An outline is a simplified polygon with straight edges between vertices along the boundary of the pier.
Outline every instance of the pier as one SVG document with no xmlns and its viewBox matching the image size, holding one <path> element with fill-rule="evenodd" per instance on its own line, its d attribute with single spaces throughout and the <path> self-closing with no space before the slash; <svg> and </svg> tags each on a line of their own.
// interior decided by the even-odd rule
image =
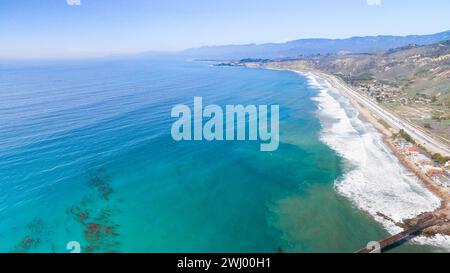
<svg viewBox="0 0 450 273">
<path fill-rule="evenodd" d="M 354 253 L 371 253 L 382 252 L 392 248 L 401 244 L 405 242 L 418 235 L 423 230 L 432 226 L 436 225 L 441 224 L 443 220 L 439 218 L 437 218 L 433 215 L 429 215 L 429 216 L 423 219 L 415 225 L 397 234 L 391 236 L 382 240 L 377 242 L 378 244 L 371 247 L 368 246 Z"/>
</svg>

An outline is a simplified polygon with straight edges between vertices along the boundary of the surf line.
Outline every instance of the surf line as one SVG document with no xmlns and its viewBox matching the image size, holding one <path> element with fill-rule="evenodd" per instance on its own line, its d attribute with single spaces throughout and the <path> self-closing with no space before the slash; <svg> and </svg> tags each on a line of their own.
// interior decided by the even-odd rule
<svg viewBox="0 0 450 273">
<path fill-rule="evenodd" d="M 253 141 L 260 141 L 260 151 L 268 152 L 277 150 L 279 146 L 279 105 L 270 105 L 270 113 L 268 105 L 226 105 L 224 110 L 219 106 L 214 104 L 203 107 L 203 102 L 202 97 L 194 97 L 193 112 L 189 106 L 182 104 L 178 104 L 171 109 L 171 118 L 179 118 L 172 124 L 171 131 L 171 136 L 176 141 L 200 141 L 204 140 L 209 141 L 242 141 L 246 140 Z"/>
</svg>

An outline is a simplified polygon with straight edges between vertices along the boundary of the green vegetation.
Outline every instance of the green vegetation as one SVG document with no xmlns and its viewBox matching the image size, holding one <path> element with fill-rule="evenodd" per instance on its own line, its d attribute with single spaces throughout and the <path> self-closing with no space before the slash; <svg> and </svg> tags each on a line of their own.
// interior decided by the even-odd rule
<svg viewBox="0 0 450 273">
<path fill-rule="evenodd" d="M 423 145 L 419 144 L 417 145 L 419 150 L 420 150 L 424 153 L 428 155 L 430 154 L 428 151 Z"/>
<path fill-rule="evenodd" d="M 446 157 L 441 155 L 442 154 L 436 153 L 432 155 L 432 159 L 436 162 L 440 164 L 444 164 L 446 162 L 450 160 L 450 157 Z"/>
<path fill-rule="evenodd" d="M 402 138 L 409 142 L 413 144 L 415 144 L 415 142 L 411 136 L 402 129 L 400 129 L 399 134 Z"/>
<path fill-rule="evenodd" d="M 420 68 L 416 71 L 415 76 L 418 77 L 426 76 L 429 72 L 427 68 L 426 67 L 422 67 Z"/>
</svg>

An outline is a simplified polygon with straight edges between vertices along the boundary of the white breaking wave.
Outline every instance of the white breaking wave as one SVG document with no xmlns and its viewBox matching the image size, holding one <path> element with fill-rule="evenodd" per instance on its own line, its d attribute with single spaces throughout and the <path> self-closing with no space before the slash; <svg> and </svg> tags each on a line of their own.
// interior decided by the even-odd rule
<svg viewBox="0 0 450 273">
<path fill-rule="evenodd" d="M 440 199 L 425 188 L 416 176 L 402 165 L 384 142 L 381 134 L 368 122 L 364 122 L 358 118 L 358 114 L 346 99 L 340 96 L 339 92 L 326 81 L 310 73 L 302 74 L 308 77 L 310 85 L 320 90 L 318 96 L 314 98 L 318 105 L 318 114 L 322 125 L 321 140 L 339 154 L 345 161 L 346 171 L 342 178 L 335 182 L 335 188 L 338 193 L 350 199 L 356 207 L 369 213 L 392 234 L 400 232 L 401 228 L 397 226 L 392 222 L 376 214 L 381 213 L 398 222 L 416 216 L 424 212 L 436 210 L 440 205 Z M 431 238 L 418 237 L 412 241 L 421 244 L 434 245 L 450 249 L 450 236 L 435 236 Z"/>
</svg>

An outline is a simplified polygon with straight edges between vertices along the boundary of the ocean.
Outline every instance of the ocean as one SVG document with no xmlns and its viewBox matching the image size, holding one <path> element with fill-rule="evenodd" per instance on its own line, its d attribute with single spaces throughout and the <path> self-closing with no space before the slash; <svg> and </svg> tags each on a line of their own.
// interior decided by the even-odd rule
<svg viewBox="0 0 450 273">
<path fill-rule="evenodd" d="M 82 252 L 353 252 L 363 247 L 370 241 L 380 239 L 395 231 L 395 227 L 375 215 L 380 211 L 396 220 L 432 209 L 438 205 L 438 200 L 421 186 L 417 179 L 405 170 L 388 151 L 381 140 L 381 136 L 369 125 L 360 121 L 349 105 L 329 86 L 310 75 L 300 75 L 294 72 L 236 67 L 216 67 L 207 62 L 143 59 L 115 59 L 6 63 L 0 65 L 0 252 L 69 252 L 68 242 L 76 242 Z M 259 143 L 252 141 L 174 141 L 171 136 L 171 108 L 177 104 L 193 105 L 193 97 L 202 97 L 204 104 L 280 105 L 280 147 L 274 152 L 260 152 Z M 426 252 L 439 250 L 423 240 L 399 247 L 391 251 Z"/>
</svg>

